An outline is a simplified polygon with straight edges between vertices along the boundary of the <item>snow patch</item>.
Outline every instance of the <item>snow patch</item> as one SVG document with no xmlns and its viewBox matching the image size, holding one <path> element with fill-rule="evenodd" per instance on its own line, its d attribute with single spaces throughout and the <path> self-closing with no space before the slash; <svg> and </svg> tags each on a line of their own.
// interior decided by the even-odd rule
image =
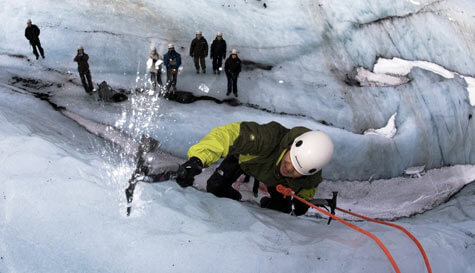
<svg viewBox="0 0 475 273">
<path fill-rule="evenodd" d="M 465 80 L 467 84 L 468 85 L 467 90 L 469 94 L 469 100 L 471 105 L 474 106 L 475 106 L 475 78 L 464 76 L 462 76 Z"/>
<path fill-rule="evenodd" d="M 389 119 L 385 127 L 383 127 L 379 129 L 373 129 L 371 128 L 367 130 L 362 134 L 366 135 L 375 135 L 382 136 L 388 138 L 393 138 L 397 132 L 397 129 L 395 124 L 395 120 L 397 113 L 394 113 Z"/>
<path fill-rule="evenodd" d="M 364 68 L 360 67 L 356 69 L 357 73 L 355 79 L 359 82 L 361 86 L 392 86 L 404 84 L 408 82 L 409 80 L 407 77 L 395 76 L 387 74 L 378 73 L 374 73 Z"/>
<path fill-rule="evenodd" d="M 475 106 L 475 78 L 470 77 L 454 72 L 448 70 L 441 66 L 440 65 L 425 61 L 409 61 L 395 57 L 391 59 L 379 58 L 372 72 L 360 67 L 356 69 L 357 74 L 354 78 L 363 86 L 394 86 L 403 84 L 408 82 L 407 76 L 415 66 L 416 67 L 429 71 L 448 79 L 453 79 L 456 75 L 459 76 L 465 80 L 467 84 L 467 91 L 469 95 L 470 105 Z"/>
<path fill-rule="evenodd" d="M 408 0 L 409 2 L 415 5 L 420 5 L 420 2 L 413 0 Z"/>
</svg>

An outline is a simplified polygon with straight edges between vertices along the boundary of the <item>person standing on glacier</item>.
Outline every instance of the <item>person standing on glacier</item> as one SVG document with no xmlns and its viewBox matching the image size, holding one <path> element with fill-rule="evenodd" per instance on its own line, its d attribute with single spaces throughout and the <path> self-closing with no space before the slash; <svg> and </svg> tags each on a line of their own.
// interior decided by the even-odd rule
<svg viewBox="0 0 475 273">
<path fill-rule="evenodd" d="M 222 33 L 217 31 L 217 35 L 214 41 L 212 42 L 210 52 L 210 58 L 212 59 L 213 71 L 214 74 L 220 74 L 220 70 L 222 66 L 222 60 L 225 59 L 226 55 L 226 46 L 227 48 L 226 42 L 222 37 Z"/>
<path fill-rule="evenodd" d="M 241 71 L 241 61 L 237 55 L 238 51 L 235 49 L 233 49 L 230 56 L 228 58 L 225 63 L 225 68 L 224 68 L 227 78 L 227 91 L 226 95 L 230 95 L 231 92 L 233 92 L 235 97 L 238 97 L 237 90 L 237 81 L 239 74 Z"/>
<path fill-rule="evenodd" d="M 45 58 L 44 51 L 39 40 L 40 30 L 36 25 L 32 24 L 32 23 L 31 19 L 27 19 L 27 26 L 25 30 L 25 36 L 29 42 L 33 49 L 33 53 L 36 57 L 37 61 L 39 58 L 38 49 L 43 59 Z"/>
<path fill-rule="evenodd" d="M 304 127 L 296 127 L 289 129 L 276 122 L 261 124 L 244 122 L 236 122 L 214 128 L 196 144 L 190 147 L 188 151 L 188 160 L 180 166 L 181 171 L 176 181 L 180 186 L 185 187 L 193 185 L 194 177 L 202 172 L 202 168 L 207 167 L 216 162 L 221 158 L 225 158 L 208 180 L 206 189 L 218 197 L 223 197 L 240 200 L 242 195 L 231 186 L 242 174 L 252 176 L 266 185 L 271 197 L 263 197 L 260 202 L 261 207 L 299 215 L 305 214 L 309 207 L 301 202 L 286 198 L 276 190 L 276 186 L 280 184 L 290 188 L 299 196 L 310 202 L 314 197 L 318 186 L 322 181 L 322 168 L 328 164 L 333 154 L 334 148 L 331 138 L 325 133 L 321 131 L 313 131 Z"/>
<path fill-rule="evenodd" d="M 197 30 L 199 31 L 196 31 L 196 36 L 192 41 L 190 47 L 190 56 L 194 59 L 194 63 L 197 75 L 200 71 L 200 64 L 201 66 L 202 73 L 206 73 L 206 68 L 205 59 L 208 55 L 208 44 L 206 40 L 202 35 L 201 31 Z"/>
<path fill-rule="evenodd" d="M 178 70 L 181 65 L 181 55 L 177 52 L 175 51 L 174 44 L 169 42 L 168 47 L 168 51 L 164 56 L 164 62 L 167 72 L 167 91 L 171 88 L 175 91 L 176 91 L 176 87 L 177 81 Z"/>
<path fill-rule="evenodd" d="M 155 47 L 152 47 L 150 53 L 149 58 L 148 58 L 146 63 L 148 72 L 150 73 L 150 80 L 154 89 L 156 88 L 157 84 L 161 86 L 162 85 L 161 74 L 161 70 L 163 61 L 162 61 L 161 57 L 157 52 Z"/>
<path fill-rule="evenodd" d="M 75 60 L 73 61 L 78 63 L 78 72 L 79 72 L 82 84 L 86 92 L 90 95 L 93 93 L 94 89 L 89 68 L 88 59 L 89 59 L 88 55 L 84 51 L 84 47 L 81 45 L 79 45 L 77 50 L 77 54 L 74 59 Z M 87 78 L 87 83 L 86 81 Z"/>
</svg>

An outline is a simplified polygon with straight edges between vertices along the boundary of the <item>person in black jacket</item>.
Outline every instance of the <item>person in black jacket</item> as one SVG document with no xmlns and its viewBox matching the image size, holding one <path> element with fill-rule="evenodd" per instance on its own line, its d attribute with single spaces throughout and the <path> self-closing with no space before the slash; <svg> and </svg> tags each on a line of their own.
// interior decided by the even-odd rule
<svg viewBox="0 0 475 273">
<path fill-rule="evenodd" d="M 201 63 L 201 67 L 202 73 L 206 73 L 206 70 L 205 59 L 208 55 L 208 44 L 206 40 L 202 35 L 201 31 L 197 30 L 199 31 L 196 31 L 196 38 L 192 40 L 190 47 L 190 56 L 194 58 L 194 63 L 197 75 L 198 73 L 199 75 L 200 67 Z"/>
<path fill-rule="evenodd" d="M 27 21 L 27 26 L 25 30 L 25 36 L 29 41 L 30 45 L 32 46 L 34 55 L 35 55 L 37 60 L 38 60 L 39 58 L 38 49 L 43 59 L 45 58 L 43 49 L 41 46 L 40 39 L 39 41 L 40 30 L 36 25 L 32 24 L 32 22 L 29 18 Z"/>
<path fill-rule="evenodd" d="M 232 92 L 233 92 L 235 97 L 238 97 L 237 90 L 237 81 L 239 74 L 241 71 L 241 61 L 237 55 L 238 51 L 235 49 L 233 49 L 231 54 L 228 58 L 225 63 L 225 71 L 227 78 L 228 82 L 227 93 L 226 95 L 228 95 Z"/>
<path fill-rule="evenodd" d="M 220 74 L 220 69 L 222 65 L 222 60 L 225 59 L 226 55 L 226 42 L 222 37 L 222 33 L 218 31 L 216 39 L 212 42 L 210 53 L 210 58 L 212 59 L 213 65 L 213 70 L 214 74 Z"/>
<path fill-rule="evenodd" d="M 74 59 L 74 61 L 78 63 L 78 72 L 79 72 L 82 84 L 86 92 L 87 93 L 91 95 L 93 91 L 93 84 L 91 78 L 91 74 L 89 69 L 88 60 L 88 56 L 84 51 L 84 50 L 83 46 L 79 45 L 78 47 L 77 54 Z M 86 81 L 87 78 L 87 83 Z"/>
</svg>

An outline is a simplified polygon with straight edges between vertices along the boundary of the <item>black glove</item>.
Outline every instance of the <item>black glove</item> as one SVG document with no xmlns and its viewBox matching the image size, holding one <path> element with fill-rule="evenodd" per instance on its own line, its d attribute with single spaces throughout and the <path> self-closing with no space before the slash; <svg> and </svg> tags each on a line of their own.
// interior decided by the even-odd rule
<svg viewBox="0 0 475 273">
<path fill-rule="evenodd" d="M 178 175 L 176 179 L 176 182 L 182 187 L 192 186 L 193 185 L 194 177 L 202 172 L 203 164 L 200 159 L 196 157 L 193 157 L 181 165 L 180 166 L 178 171 Z"/>
</svg>

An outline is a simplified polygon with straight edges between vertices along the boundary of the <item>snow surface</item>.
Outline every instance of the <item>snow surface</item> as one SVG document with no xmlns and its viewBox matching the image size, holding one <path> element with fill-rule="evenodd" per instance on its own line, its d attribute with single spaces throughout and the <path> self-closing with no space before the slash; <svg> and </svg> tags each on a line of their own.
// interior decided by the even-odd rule
<svg viewBox="0 0 475 273">
<path fill-rule="evenodd" d="M 475 204 L 473 199 L 475 150 L 473 103 L 475 60 L 475 6 L 471 0 L 371 1 L 362 0 L 328 1 L 266 1 L 268 7 L 264 9 L 261 1 L 151 1 L 147 0 L 131 1 L 12 1 L 0 0 L 0 41 L 0 235 L 0 272 L 288 272 L 297 268 L 299 272 L 392 272 L 390 264 L 373 241 L 336 222 L 327 227 L 326 220 L 310 216 L 297 218 L 259 208 L 253 203 L 221 199 L 192 188 L 182 189 L 172 182 L 138 185 L 131 217 L 126 217 L 124 191 L 134 165 L 131 155 L 137 144 L 129 139 L 146 133 L 160 140 L 162 149 L 178 161 L 184 160 L 187 149 L 213 127 L 233 121 L 250 120 L 262 123 L 275 120 L 289 127 L 301 125 L 326 131 L 335 142 L 335 155 L 330 165 L 324 169 L 324 181 L 316 195 L 328 198 L 334 189 L 340 192 L 340 206 L 371 216 L 396 220 L 418 237 L 426 250 L 435 272 L 475 272 Z M 222 31 L 230 49 L 238 48 L 241 59 L 273 67 L 270 71 L 246 64 L 239 80 L 239 100 L 248 105 L 236 107 L 207 101 L 184 104 L 168 101 L 149 92 L 131 95 L 128 101 L 118 104 L 106 104 L 84 94 L 73 61 L 76 46 L 81 43 L 89 54 L 93 80 L 129 90 L 144 86 L 147 81 L 145 61 L 151 44 L 163 55 L 169 42 L 174 42 L 183 59 L 177 89 L 225 99 L 225 75 L 196 75 L 187 53 L 189 44 L 198 28 L 210 43 L 216 31 Z M 379 236 L 391 251 L 403 272 L 425 272 L 422 258 L 413 244 L 397 230 L 364 222 L 354 222 Z M 384 73 L 384 78 L 403 79 L 394 86 L 366 85 L 353 85 L 350 76 L 359 69 L 371 76 L 378 73 L 376 62 L 383 59 L 416 62 L 401 78 L 394 67 Z M 39 26 L 46 59 L 35 61 L 23 33 L 27 17 Z M 427 173 L 421 177 L 404 177 L 405 169 L 426 165 Z M 370 128 L 380 128 L 390 132 L 391 138 L 364 134 Z M 209 169 L 197 179 L 197 188 L 203 188 Z M 68 110 L 55 111 L 43 98 L 46 93 L 53 104 Z M 14 77 L 39 80 L 36 84 L 17 82 Z M 116 145 L 95 135 L 120 143 L 129 145 Z"/>
</svg>

